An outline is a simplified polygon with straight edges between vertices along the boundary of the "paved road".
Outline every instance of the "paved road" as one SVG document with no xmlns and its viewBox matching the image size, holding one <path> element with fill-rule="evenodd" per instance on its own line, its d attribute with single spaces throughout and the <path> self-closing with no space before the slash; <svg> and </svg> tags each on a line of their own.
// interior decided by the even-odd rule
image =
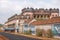
<svg viewBox="0 0 60 40">
<path fill-rule="evenodd" d="M 15 35 L 2 32 L 0 32 L 0 35 L 2 35 L 9 39 L 10 40 L 38 40 L 40 39 L 31 38 L 23 36 Z"/>
</svg>

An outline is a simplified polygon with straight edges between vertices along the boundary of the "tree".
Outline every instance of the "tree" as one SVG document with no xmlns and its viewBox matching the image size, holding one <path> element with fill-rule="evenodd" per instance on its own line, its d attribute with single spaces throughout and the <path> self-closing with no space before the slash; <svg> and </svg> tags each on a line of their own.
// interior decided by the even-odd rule
<svg viewBox="0 0 60 40">
<path fill-rule="evenodd" d="M 0 27 L 4 26 L 2 25 L 4 24 L 0 24 Z"/>
<path fill-rule="evenodd" d="M 47 36 L 48 38 L 52 38 L 53 36 L 52 30 L 50 29 L 48 29 L 47 32 Z"/>
</svg>

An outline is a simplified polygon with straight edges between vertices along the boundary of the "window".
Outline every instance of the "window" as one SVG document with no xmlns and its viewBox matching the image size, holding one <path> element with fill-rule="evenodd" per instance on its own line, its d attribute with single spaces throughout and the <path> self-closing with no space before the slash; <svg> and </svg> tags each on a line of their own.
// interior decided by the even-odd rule
<svg viewBox="0 0 60 40">
<path fill-rule="evenodd" d="M 36 16 L 37 15 L 34 15 L 34 19 Z"/>
<path fill-rule="evenodd" d="M 39 15 L 37 15 L 37 18 L 39 18 Z"/>
<path fill-rule="evenodd" d="M 54 17 L 54 15 L 51 16 Z"/>
<path fill-rule="evenodd" d="M 57 17 L 57 15 L 54 16 Z"/>
<path fill-rule="evenodd" d="M 35 31 L 31 31 L 33 35 L 34 33 L 35 35 Z"/>
<path fill-rule="evenodd" d="M 25 24 L 24 27 L 24 31 L 27 31 L 28 29 L 28 25 Z"/>
<path fill-rule="evenodd" d="M 28 27 L 28 25 L 25 25 L 25 27 Z"/>
<path fill-rule="evenodd" d="M 41 19 L 43 16 L 44 15 L 41 15 Z"/>
<path fill-rule="evenodd" d="M 48 16 L 49 18 L 49 15 Z"/>
</svg>

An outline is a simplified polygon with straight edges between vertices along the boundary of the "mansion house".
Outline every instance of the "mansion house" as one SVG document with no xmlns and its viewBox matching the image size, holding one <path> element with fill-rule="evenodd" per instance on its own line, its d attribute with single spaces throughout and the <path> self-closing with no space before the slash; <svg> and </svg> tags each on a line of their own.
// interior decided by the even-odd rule
<svg viewBox="0 0 60 40">
<path fill-rule="evenodd" d="M 35 10 L 34 8 L 29 8 L 28 6 L 27 8 L 24 8 L 21 10 L 22 12 L 18 15 L 16 14 L 12 16 L 9 18 L 8 19 L 7 22 L 6 21 L 4 27 L 5 32 L 7 30 L 12 32 L 13 31 L 18 33 L 19 32 L 20 33 L 24 32 L 24 31 L 26 31 L 30 29 L 32 31 L 32 34 L 34 34 L 35 35 L 36 34 L 36 30 L 37 28 L 46 30 L 51 29 L 54 33 L 56 33 L 57 36 L 57 32 L 60 33 L 60 31 L 59 31 L 60 29 L 57 28 L 60 28 L 60 16 L 59 16 L 59 9 L 58 8 L 54 8 L 52 9 L 51 7 L 50 9 L 44 9 L 44 8 L 40 8 L 38 9 L 36 8 Z M 55 30 L 57 30 L 55 31 Z M 56 32 L 56 31 L 58 31 Z"/>
</svg>

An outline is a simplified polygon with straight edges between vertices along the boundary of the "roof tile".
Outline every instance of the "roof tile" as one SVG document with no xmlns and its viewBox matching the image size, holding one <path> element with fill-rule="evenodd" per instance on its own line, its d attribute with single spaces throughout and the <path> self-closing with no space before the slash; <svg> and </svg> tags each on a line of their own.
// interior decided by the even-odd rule
<svg viewBox="0 0 60 40">
<path fill-rule="evenodd" d="M 50 24 L 60 23 L 60 17 L 53 17 L 53 18 L 45 20 L 41 20 L 32 22 L 31 24 L 34 25 L 39 25 Z"/>
</svg>

